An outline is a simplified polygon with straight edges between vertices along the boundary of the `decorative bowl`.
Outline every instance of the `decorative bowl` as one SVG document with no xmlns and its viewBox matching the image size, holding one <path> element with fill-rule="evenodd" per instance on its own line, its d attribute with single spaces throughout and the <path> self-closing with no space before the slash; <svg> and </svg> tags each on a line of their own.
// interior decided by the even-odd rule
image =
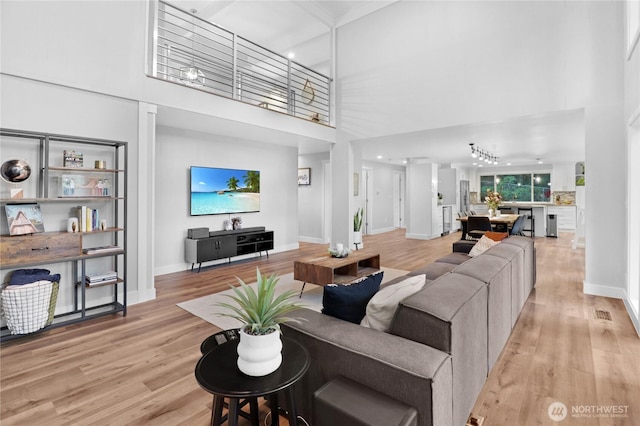
<svg viewBox="0 0 640 426">
<path fill-rule="evenodd" d="M 332 257 L 341 258 L 347 257 L 350 252 L 348 248 L 343 248 L 342 250 L 338 250 L 338 249 L 334 247 L 330 247 L 328 250 Z"/>
</svg>

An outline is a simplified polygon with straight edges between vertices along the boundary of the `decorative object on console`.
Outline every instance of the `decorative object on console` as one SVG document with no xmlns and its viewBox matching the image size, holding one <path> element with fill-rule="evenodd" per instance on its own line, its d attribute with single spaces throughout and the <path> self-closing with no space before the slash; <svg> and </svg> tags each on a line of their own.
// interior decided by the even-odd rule
<svg viewBox="0 0 640 426">
<path fill-rule="evenodd" d="M 223 223 L 223 230 L 229 231 L 233 229 L 233 226 L 230 220 L 224 220 Z"/>
<path fill-rule="evenodd" d="M 348 256 L 350 252 L 348 248 L 344 247 L 344 245 L 339 243 L 334 247 L 330 247 L 328 250 L 332 257 L 339 258 L 343 258 Z"/>
<path fill-rule="evenodd" d="M 362 230 L 363 209 L 359 207 L 354 216 L 354 223 L 353 221 L 354 229 L 354 244 L 358 244 L 362 243 L 362 235 L 361 228 Z"/>
<path fill-rule="evenodd" d="M 242 219 L 239 217 L 233 217 L 235 218 L 231 218 L 231 221 L 233 230 L 237 230 L 242 229 Z"/>
<path fill-rule="evenodd" d="M 94 164 L 94 167 L 97 169 L 106 169 L 107 167 L 106 165 L 106 161 L 102 160 L 96 160 Z"/>
<path fill-rule="evenodd" d="M 0 176 L 7 182 L 16 184 L 15 187 L 10 189 L 10 197 L 13 199 L 23 199 L 23 189 L 18 187 L 17 184 L 28 180 L 31 174 L 31 169 L 26 161 L 14 159 L 6 161 L 3 163 L 0 169 Z"/>
<path fill-rule="evenodd" d="M 40 207 L 38 204 L 16 204 L 12 205 L 6 205 L 5 208 L 10 236 L 19 235 L 31 234 L 44 232 L 44 227 Z"/>
<path fill-rule="evenodd" d="M 311 169 L 309 168 L 299 168 L 298 171 L 298 185 L 310 185 L 310 177 Z"/>
<path fill-rule="evenodd" d="M 383 270 L 368 276 L 357 282 L 346 285 L 338 285 L 332 284 L 324 286 L 323 293 L 323 306 L 322 313 L 328 315 L 357 324 L 360 324 L 366 313 L 366 307 L 371 298 L 378 292 L 383 276 Z"/>
<path fill-rule="evenodd" d="M 231 287 L 234 293 L 233 295 L 224 295 L 232 300 L 235 304 L 217 303 L 221 307 L 230 309 L 232 313 L 219 314 L 233 318 L 245 324 L 240 331 L 240 341 L 238 345 L 238 368 L 244 373 L 250 376 L 261 376 L 268 375 L 279 367 L 282 361 L 280 333 L 280 323 L 298 320 L 284 316 L 302 306 L 292 301 L 298 294 L 291 289 L 278 296 L 274 294 L 279 277 L 274 274 L 267 277 L 262 275 L 257 268 L 257 289 L 252 288 L 239 278 L 240 287 Z"/>
</svg>

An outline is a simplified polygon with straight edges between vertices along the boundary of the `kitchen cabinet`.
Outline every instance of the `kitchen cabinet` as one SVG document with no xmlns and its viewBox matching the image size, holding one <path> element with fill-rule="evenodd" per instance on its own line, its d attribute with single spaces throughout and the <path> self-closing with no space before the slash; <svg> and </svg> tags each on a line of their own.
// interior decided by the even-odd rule
<svg viewBox="0 0 640 426">
<path fill-rule="evenodd" d="M 547 214 L 553 214 L 557 216 L 557 222 L 558 230 L 564 230 L 575 231 L 576 227 L 576 206 L 549 206 L 547 209 Z"/>
</svg>

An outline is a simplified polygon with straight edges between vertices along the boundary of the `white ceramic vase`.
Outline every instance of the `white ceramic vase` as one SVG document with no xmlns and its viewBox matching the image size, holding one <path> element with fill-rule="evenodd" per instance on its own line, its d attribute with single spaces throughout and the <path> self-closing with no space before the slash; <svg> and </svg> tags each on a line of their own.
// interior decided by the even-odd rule
<svg viewBox="0 0 640 426">
<path fill-rule="evenodd" d="M 360 231 L 354 231 L 354 243 L 362 243 L 362 232 Z"/>
<path fill-rule="evenodd" d="M 245 374 L 256 377 L 268 375 L 278 369 L 282 361 L 282 345 L 280 332 L 275 330 L 271 333 L 264 335 L 255 335 L 247 334 L 242 328 L 240 331 L 240 340 L 237 348 L 238 356 L 237 366 Z"/>
<path fill-rule="evenodd" d="M 496 215 L 496 210 L 494 209 L 489 209 L 488 211 L 489 217 L 495 217 Z"/>
</svg>

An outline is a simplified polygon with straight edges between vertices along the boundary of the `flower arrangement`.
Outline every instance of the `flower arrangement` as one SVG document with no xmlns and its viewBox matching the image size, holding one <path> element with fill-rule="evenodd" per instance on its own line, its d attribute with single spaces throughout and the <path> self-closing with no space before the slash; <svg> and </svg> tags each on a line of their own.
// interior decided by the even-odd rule
<svg viewBox="0 0 640 426">
<path fill-rule="evenodd" d="M 502 201 L 502 197 L 500 193 L 492 191 L 491 189 L 487 189 L 487 194 L 485 197 L 485 201 L 490 209 L 497 210 Z"/>
</svg>

